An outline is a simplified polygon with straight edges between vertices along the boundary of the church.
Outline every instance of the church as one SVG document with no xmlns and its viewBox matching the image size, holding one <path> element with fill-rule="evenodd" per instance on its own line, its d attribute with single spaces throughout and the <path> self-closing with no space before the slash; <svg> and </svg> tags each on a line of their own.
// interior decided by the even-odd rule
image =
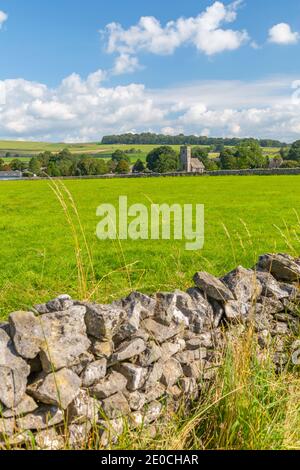
<svg viewBox="0 0 300 470">
<path fill-rule="evenodd" d="M 205 168 L 202 162 L 197 158 L 193 158 L 192 155 L 192 148 L 189 146 L 182 146 L 180 150 L 180 167 L 181 171 L 187 172 L 190 173 L 203 173 L 205 172 Z"/>
</svg>

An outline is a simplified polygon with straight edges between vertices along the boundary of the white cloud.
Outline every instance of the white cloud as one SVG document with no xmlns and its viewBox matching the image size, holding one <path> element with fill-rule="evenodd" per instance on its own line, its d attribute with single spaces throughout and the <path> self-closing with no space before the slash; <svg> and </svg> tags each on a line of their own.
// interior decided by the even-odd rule
<svg viewBox="0 0 300 470">
<path fill-rule="evenodd" d="M 0 10 L 0 29 L 1 29 L 3 24 L 7 21 L 8 17 L 8 15 L 4 12 Z"/>
<path fill-rule="evenodd" d="M 107 38 L 107 52 L 111 54 L 118 54 L 115 69 L 120 73 L 135 70 L 138 64 L 136 57 L 138 53 L 145 52 L 160 55 L 171 55 L 181 46 L 189 44 L 195 46 L 197 50 L 209 56 L 226 51 L 238 49 L 249 40 L 248 33 L 244 30 L 240 31 L 222 27 L 233 22 L 237 19 L 237 9 L 242 2 L 238 0 L 226 6 L 220 1 L 215 2 L 196 17 L 182 18 L 170 21 L 163 27 L 159 20 L 151 16 L 141 17 L 137 24 L 125 29 L 118 23 L 113 22 L 106 26 L 104 34 Z"/>
<path fill-rule="evenodd" d="M 0 81 L 1 88 L 5 89 L 6 103 L 0 106 L 0 139 L 16 139 L 66 141 L 78 142 L 83 141 L 98 141 L 103 135 L 130 132 L 154 131 L 172 135 L 182 133 L 199 135 L 224 136 L 248 136 L 274 138 L 289 141 L 297 140 L 300 130 L 300 115 L 299 100 L 295 99 L 297 93 L 300 88 L 296 77 L 276 77 L 260 81 L 245 82 L 241 81 L 205 81 L 164 89 L 147 89 L 144 85 L 132 83 L 126 86 L 108 86 L 102 82 L 107 77 L 104 72 L 98 71 L 83 79 L 78 74 L 73 74 L 63 80 L 60 85 L 52 89 L 43 84 L 20 79 Z"/>
<path fill-rule="evenodd" d="M 121 53 L 117 59 L 116 59 L 114 68 L 112 72 L 114 75 L 118 75 L 126 73 L 131 73 L 137 70 L 141 67 L 137 58 L 130 55 L 126 53 Z"/>
<path fill-rule="evenodd" d="M 167 127 L 163 127 L 160 131 L 160 133 L 164 135 L 173 136 L 178 135 L 184 131 L 183 127 L 177 127 L 165 126 Z"/>
<path fill-rule="evenodd" d="M 281 24 L 274 25 L 269 31 L 269 42 L 281 45 L 284 45 L 297 44 L 300 38 L 300 36 L 298 32 L 293 32 L 291 27 L 289 24 L 285 23 L 279 23 Z"/>
</svg>

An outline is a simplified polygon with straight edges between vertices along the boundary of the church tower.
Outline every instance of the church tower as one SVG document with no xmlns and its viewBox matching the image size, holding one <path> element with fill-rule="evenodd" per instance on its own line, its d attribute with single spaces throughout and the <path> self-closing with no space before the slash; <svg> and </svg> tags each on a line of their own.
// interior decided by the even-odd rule
<svg viewBox="0 0 300 470">
<path fill-rule="evenodd" d="M 180 150 L 180 158 L 181 170 L 186 172 L 190 172 L 192 171 L 192 167 L 191 163 L 192 159 L 192 151 L 190 146 L 182 146 Z"/>
</svg>

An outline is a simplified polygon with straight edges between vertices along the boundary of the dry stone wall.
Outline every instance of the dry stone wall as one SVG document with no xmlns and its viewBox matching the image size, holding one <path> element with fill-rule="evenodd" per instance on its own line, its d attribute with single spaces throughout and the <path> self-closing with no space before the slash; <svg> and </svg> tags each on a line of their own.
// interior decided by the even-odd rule
<svg viewBox="0 0 300 470">
<path fill-rule="evenodd" d="M 270 341 L 276 339 L 274 366 L 279 369 L 290 359 L 295 364 L 299 363 L 299 341 L 289 346 L 288 355 L 284 343 L 299 332 L 300 261 L 285 254 L 267 254 L 260 257 L 256 266 L 251 270 L 240 267 L 219 279 L 205 272 L 196 272 L 193 286 L 185 292 L 160 293 L 150 296 L 137 292 L 109 305 L 75 301 L 67 295 L 62 295 L 27 312 L 12 312 L 7 323 L 0 324 L 0 441 L 2 445 L 23 446 L 34 437 L 37 448 L 58 449 L 64 446 L 67 438 L 70 447 L 81 447 L 87 442 L 91 430 L 96 428 L 104 447 L 115 441 L 122 432 L 125 420 L 132 428 L 155 425 L 166 405 L 175 408 L 183 397 L 186 402 L 196 399 L 213 380 L 221 362 L 222 354 L 230 337 L 253 324 L 258 342 L 258 354 L 262 354 Z"/>
<path fill-rule="evenodd" d="M 125 179 L 148 178 L 177 177 L 192 177 L 215 176 L 251 176 L 255 175 L 259 176 L 300 175 L 300 168 L 275 168 L 273 169 L 251 169 L 229 170 L 220 170 L 200 172 L 181 172 L 183 171 L 164 173 L 156 173 L 152 172 L 144 173 L 112 174 L 101 175 L 77 176 L 53 177 L 52 179 L 66 180 L 79 179 Z M 29 178 L 19 178 L 20 181 L 25 180 L 47 180 L 47 177 L 35 177 Z"/>
</svg>

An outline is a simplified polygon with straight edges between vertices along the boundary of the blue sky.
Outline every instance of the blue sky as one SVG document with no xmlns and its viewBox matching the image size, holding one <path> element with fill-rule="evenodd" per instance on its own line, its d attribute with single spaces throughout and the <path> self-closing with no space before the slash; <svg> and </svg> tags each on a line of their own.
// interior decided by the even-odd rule
<svg viewBox="0 0 300 470">
<path fill-rule="evenodd" d="M 292 140 L 300 134 L 300 124 L 298 91 L 300 76 L 300 4 L 299 0 L 247 0 L 243 1 L 173 0 L 109 0 L 0 0 L 0 91 L 5 92 L 5 102 L 0 103 L 0 138 L 67 140 L 98 140 L 103 134 L 148 130 L 169 133 L 183 132 L 201 134 L 269 137 Z"/>
</svg>

